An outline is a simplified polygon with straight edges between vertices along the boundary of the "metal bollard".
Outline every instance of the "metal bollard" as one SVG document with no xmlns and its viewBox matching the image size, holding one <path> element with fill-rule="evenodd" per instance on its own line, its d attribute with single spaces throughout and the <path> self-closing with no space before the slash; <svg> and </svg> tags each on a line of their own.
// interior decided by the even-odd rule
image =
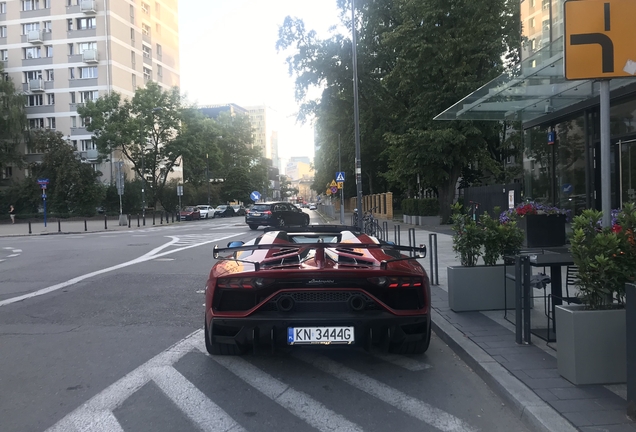
<svg viewBox="0 0 636 432">
<path fill-rule="evenodd" d="M 398 245 L 400 245 L 400 240 L 401 242 L 400 235 L 400 225 L 394 225 L 394 243 Z"/>
<path fill-rule="evenodd" d="M 131 228 L 131 216 L 132 215 L 128 214 L 128 228 Z"/>
<path fill-rule="evenodd" d="M 152 225 L 155 226 L 155 213 L 153 210 L 152 219 Z"/>
<path fill-rule="evenodd" d="M 105 228 L 103 229 L 107 230 L 108 229 L 107 226 L 107 217 L 105 214 L 104 219 L 104 226 Z"/>
<path fill-rule="evenodd" d="M 409 247 L 416 247 L 415 234 L 415 228 L 409 228 L 408 234 L 409 236 Z M 411 257 L 414 256 L 414 252 L 412 250 L 408 252 Z"/>
<path fill-rule="evenodd" d="M 381 240 L 386 241 L 388 241 L 388 222 L 384 220 L 383 225 Z"/>
<path fill-rule="evenodd" d="M 31 221 L 28 221 L 28 229 L 29 234 L 33 234 L 32 233 Z"/>
<path fill-rule="evenodd" d="M 626 307 L 626 347 L 627 387 L 627 415 L 636 421 L 636 284 L 626 284 L 626 299 L 625 303 Z"/>
<path fill-rule="evenodd" d="M 58 233 L 61 232 L 61 221 L 62 220 L 58 219 Z"/>
<path fill-rule="evenodd" d="M 166 210 L 165 215 L 166 224 L 169 224 L 169 214 Z"/>
<path fill-rule="evenodd" d="M 163 212 L 160 212 L 160 223 L 162 226 L 163 222 Z"/>
<path fill-rule="evenodd" d="M 146 221 L 145 212 L 142 217 L 142 222 L 143 226 L 146 226 Z"/>
<path fill-rule="evenodd" d="M 438 270 L 437 240 L 437 234 L 433 233 L 429 233 L 429 250 L 430 276 L 430 281 L 431 285 L 439 285 Z"/>
<path fill-rule="evenodd" d="M 87 222 L 88 221 L 84 220 L 84 224 L 85 232 L 87 232 Z"/>
<path fill-rule="evenodd" d="M 175 220 L 175 215 L 176 214 L 172 213 L 172 221 L 174 224 Z"/>
<path fill-rule="evenodd" d="M 137 226 L 139 229 L 140 225 L 140 216 L 138 212 L 137 217 Z"/>
</svg>

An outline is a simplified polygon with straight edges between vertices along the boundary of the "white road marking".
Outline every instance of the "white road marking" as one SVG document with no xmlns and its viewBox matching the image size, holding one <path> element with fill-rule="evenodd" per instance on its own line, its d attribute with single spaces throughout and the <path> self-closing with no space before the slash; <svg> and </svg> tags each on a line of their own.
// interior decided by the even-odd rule
<svg viewBox="0 0 636 432">
<path fill-rule="evenodd" d="M 21 255 L 19 254 L 9 254 L 11 255 L 7 255 L 7 258 L 15 257 Z"/>
<path fill-rule="evenodd" d="M 0 259 L 0 262 L 7 261 L 4 259 Z"/>
<path fill-rule="evenodd" d="M 138 235 L 134 235 L 131 237 L 147 237 L 147 235 L 145 234 L 142 234 Z"/>
<path fill-rule="evenodd" d="M 23 295 L 0 301 L 0 307 L 27 299 L 50 293 L 78 283 L 89 278 L 130 266 L 188 249 L 242 235 L 238 233 L 186 246 L 165 252 L 159 253 L 162 250 L 173 245 L 179 241 L 179 237 L 173 237 L 171 241 L 137 258 L 130 261 L 82 275 L 64 282 Z"/>
<path fill-rule="evenodd" d="M 430 365 L 411 358 L 400 355 L 374 351 L 370 354 L 379 359 L 393 364 L 411 371 L 419 371 L 431 368 Z"/>
<path fill-rule="evenodd" d="M 161 367 L 150 370 L 152 380 L 156 383 L 166 396 L 172 400 L 185 415 L 203 431 L 208 432 L 222 432 L 231 430 L 236 432 L 245 431 L 239 424 L 222 409 L 208 398 L 180 373 L 172 367 Z"/>
<path fill-rule="evenodd" d="M 224 356 L 209 356 L 215 361 L 275 402 L 318 430 L 326 432 L 347 432 L 358 431 L 362 432 L 362 428 L 333 411 L 303 392 L 297 391 L 241 358 Z M 200 343 L 196 348 L 203 349 Z"/>
<path fill-rule="evenodd" d="M 67 415 L 46 432 L 64 432 L 75 431 L 82 432 L 87 429 L 80 428 L 76 425 L 94 425 L 92 430 L 117 431 L 122 429 L 109 429 L 111 424 L 110 416 L 104 416 L 103 413 L 109 413 L 112 417 L 112 411 L 122 404 L 125 400 L 150 381 L 153 377 L 152 370 L 173 365 L 182 357 L 192 350 L 192 343 L 190 339 L 201 335 L 203 331 L 198 330 L 142 365 L 111 385 L 78 408 Z"/>
<path fill-rule="evenodd" d="M 13 249 L 12 247 L 3 247 L 4 250 L 8 250 Z"/>
<path fill-rule="evenodd" d="M 23 251 L 20 249 L 12 249 L 12 252 L 15 253 L 20 253 Z"/>
<path fill-rule="evenodd" d="M 467 432 L 476 430 L 460 419 L 438 408 L 432 406 L 370 377 L 322 356 L 314 356 L 306 351 L 297 351 L 293 355 L 297 358 L 359 389 L 416 418 L 444 432 Z"/>
</svg>

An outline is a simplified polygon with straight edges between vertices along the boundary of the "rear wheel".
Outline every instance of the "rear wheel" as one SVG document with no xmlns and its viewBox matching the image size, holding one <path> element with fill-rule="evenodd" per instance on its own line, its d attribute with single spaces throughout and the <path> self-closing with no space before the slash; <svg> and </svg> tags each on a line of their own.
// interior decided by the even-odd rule
<svg viewBox="0 0 636 432">
<path fill-rule="evenodd" d="M 209 329 L 204 318 L 204 325 L 205 341 L 206 351 L 211 355 L 240 355 L 244 353 L 244 350 L 237 345 L 229 344 L 221 344 L 212 342 L 211 339 Z"/>
<path fill-rule="evenodd" d="M 252 230 L 256 230 L 258 229 L 258 225 L 250 224 L 249 223 L 249 228 Z"/>
<path fill-rule="evenodd" d="M 280 227 L 284 227 L 286 224 L 284 218 L 280 217 L 277 220 L 277 226 Z"/>
<path fill-rule="evenodd" d="M 309 217 L 305 217 L 302 224 L 303 227 L 307 227 L 309 225 L 310 221 Z"/>
</svg>

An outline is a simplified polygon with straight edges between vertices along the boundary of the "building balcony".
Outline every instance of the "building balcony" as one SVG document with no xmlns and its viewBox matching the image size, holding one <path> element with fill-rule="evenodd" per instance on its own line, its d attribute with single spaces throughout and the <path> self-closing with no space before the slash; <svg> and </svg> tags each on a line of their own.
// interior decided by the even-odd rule
<svg viewBox="0 0 636 432">
<path fill-rule="evenodd" d="M 95 14 L 97 11 L 97 5 L 96 0 L 81 0 L 80 5 L 80 11 L 86 14 Z"/>
<path fill-rule="evenodd" d="M 34 44 L 39 44 L 43 43 L 44 40 L 43 35 L 43 31 L 41 30 L 32 30 L 27 33 L 27 42 Z"/>
<path fill-rule="evenodd" d="M 95 149 L 91 149 L 93 150 L 89 150 L 80 152 L 80 156 L 81 160 L 85 160 L 92 161 L 96 160 L 98 157 L 98 151 Z"/>
<path fill-rule="evenodd" d="M 45 91 L 45 87 L 44 80 L 42 79 L 35 79 L 29 81 L 29 90 L 32 92 L 43 92 Z"/>
<path fill-rule="evenodd" d="M 87 49 L 82 52 L 82 58 L 83 62 L 88 63 L 98 63 L 99 59 L 98 52 L 96 49 Z"/>
</svg>

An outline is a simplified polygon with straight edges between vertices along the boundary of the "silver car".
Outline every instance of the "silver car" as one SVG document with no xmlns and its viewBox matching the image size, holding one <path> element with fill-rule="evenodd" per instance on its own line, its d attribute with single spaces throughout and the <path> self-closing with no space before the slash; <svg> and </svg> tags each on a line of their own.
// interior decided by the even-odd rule
<svg viewBox="0 0 636 432">
<path fill-rule="evenodd" d="M 196 207 L 200 210 L 200 213 L 201 219 L 215 218 L 214 207 L 207 205 L 200 205 Z"/>
</svg>

